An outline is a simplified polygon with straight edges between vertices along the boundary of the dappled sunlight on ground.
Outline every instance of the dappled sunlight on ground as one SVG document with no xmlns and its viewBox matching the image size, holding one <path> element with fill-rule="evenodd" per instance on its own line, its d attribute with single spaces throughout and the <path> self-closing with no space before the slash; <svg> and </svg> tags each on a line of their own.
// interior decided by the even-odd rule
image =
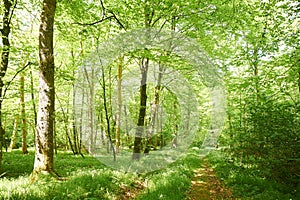
<svg viewBox="0 0 300 200">
<path fill-rule="evenodd" d="M 187 200 L 204 200 L 225 199 L 233 199 L 231 190 L 224 187 L 214 173 L 213 168 L 210 167 L 208 161 L 206 160 L 205 159 L 202 165 L 202 168 L 199 168 L 193 171 L 194 172 L 194 176 L 191 181 L 192 186 L 187 196 Z"/>
</svg>

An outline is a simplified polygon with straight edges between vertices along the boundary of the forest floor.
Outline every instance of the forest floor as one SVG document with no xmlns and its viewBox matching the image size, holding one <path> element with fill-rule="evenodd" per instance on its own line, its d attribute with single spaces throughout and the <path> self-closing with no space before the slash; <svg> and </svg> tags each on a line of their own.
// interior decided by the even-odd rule
<svg viewBox="0 0 300 200">
<path fill-rule="evenodd" d="M 202 167 L 194 170 L 194 176 L 191 181 L 191 186 L 192 184 L 190 191 L 188 192 L 187 199 L 185 200 L 203 200 L 224 199 L 233 199 L 231 190 L 225 187 L 216 176 L 213 169 L 210 165 L 207 159 L 203 159 Z"/>
<path fill-rule="evenodd" d="M 201 166 L 193 170 L 193 176 L 191 179 L 191 187 L 187 191 L 185 200 L 211 200 L 222 199 L 227 200 L 234 199 L 231 189 L 225 187 L 216 175 L 208 160 L 204 159 Z M 143 190 L 147 187 L 147 183 L 143 182 L 137 182 L 137 187 L 124 189 L 124 193 L 121 197 L 122 200 L 131 200 L 136 198 L 141 193 L 143 193 Z"/>
<path fill-rule="evenodd" d="M 158 199 L 171 200 L 188 200 L 243 199 L 298 199 L 296 194 L 292 194 L 285 192 L 288 188 L 281 184 L 263 179 L 248 169 L 241 168 L 230 163 L 219 160 L 223 157 L 216 152 L 209 155 L 202 160 L 195 151 L 190 150 L 183 156 L 175 162 L 163 169 L 141 174 L 135 173 L 127 173 L 107 167 L 94 157 L 86 155 L 84 159 L 80 156 L 74 156 L 71 152 L 65 151 L 59 151 L 55 158 L 55 167 L 56 171 L 60 176 L 64 177 L 63 181 L 54 177 L 43 176 L 37 179 L 32 178 L 31 173 L 33 168 L 34 154 L 34 149 L 29 149 L 29 154 L 23 155 L 21 150 L 14 150 L 11 152 L 4 152 L 2 165 L 4 166 L 0 174 L 0 199 L 13 199 L 22 200 L 41 199 L 45 200 L 56 199 L 92 199 L 125 200 L 133 199 L 144 200 L 154 200 Z M 227 182 L 227 187 L 223 184 Z"/>
</svg>

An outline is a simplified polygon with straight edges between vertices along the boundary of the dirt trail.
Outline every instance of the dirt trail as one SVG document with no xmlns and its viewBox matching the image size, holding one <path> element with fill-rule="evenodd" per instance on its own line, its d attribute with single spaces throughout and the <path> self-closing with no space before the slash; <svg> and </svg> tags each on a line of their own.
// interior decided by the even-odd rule
<svg viewBox="0 0 300 200">
<path fill-rule="evenodd" d="M 208 161 L 204 160 L 201 168 L 194 170 L 194 176 L 191 182 L 192 182 L 192 187 L 187 196 L 186 200 L 214 200 L 229 199 L 233 199 L 231 190 L 224 187 L 219 180 L 215 175 L 213 169 L 209 165 Z"/>
</svg>

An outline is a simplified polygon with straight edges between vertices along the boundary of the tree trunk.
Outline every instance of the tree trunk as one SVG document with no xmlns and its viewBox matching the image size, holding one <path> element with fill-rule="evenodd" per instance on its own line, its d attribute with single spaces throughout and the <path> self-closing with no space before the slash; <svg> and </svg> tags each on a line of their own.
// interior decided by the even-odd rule
<svg viewBox="0 0 300 200">
<path fill-rule="evenodd" d="M 140 160 L 140 154 L 142 147 L 142 139 L 144 131 L 145 125 L 146 106 L 147 100 L 147 93 L 146 95 L 147 87 L 147 76 L 149 64 L 149 58 L 143 58 L 142 61 L 140 71 L 141 69 L 141 76 L 142 74 L 140 89 L 140 100 L 139 113 L 137 126 L 136 135 L 135 133 L 133 152 L 132 159 L 135 160 Z M 144 5 L 144 25 L 146 29 L 150 28 L 151 27 L 151 23 L 154 15 L 154 11 L 150 8 L 149 0 L 145 0 Z M 146 36 L 149 38 L 149 35 Z M 145 50 L 147 51 L 146 47 Z"/>
<path fill-rule="evenodd" d="M 76 128 L 77 136 L 77 141 L 79 154 L 83 157 L 84 157 L 81 151 L 82 145 L 83 133 L 81 132 L 83 132 L 82 128 L 83 124 L 83 120 L 84 104 L 83 106 L 84 102 L 85 96 L 84 88 L 82 88 L 82 97 L 81 101 L 80 118 L 78 130 L 78 132 Z M 76 107 L 72 108 L 75 109 L 75 108 Z M 78 133 L 79 131 L 79 135 Z"/>
<path fill-rule="evenodd" d="M 74 84 L 72 85 L 73 89 L 73 103 L 72 101 L 73 105 L 73 117 L 72 121 L 73 133 L 74 149 L 76 155 L 77 154 L 79 153 L 78 148 L 78 144 L 77 142 L 78 138 L 78 134 L 77 127 L 75 121 L 76 120 L 75 117 L 75 103 L 76 105 L 75 98 L 75 86 Z"/>
<path fill-rule="evenodd" d="M 74 155 L 76 155 L 76 153 L 75 153 L 73 145 L 69 132 L 68 122 L 69 122 L 68 108 L 66 108 L 67 110 L 67 114 L 65 111 L 58 97 L 56 98 L 58 102 L 62 112 L 64 125 L 66 137 L 68 143 Z M 66 143 L 66 149 L 68 149 L 68 145 Z"/>
<path fill-rule="evenodd" d="M 20 96 L 21 112 L 21 116 L 22 120 L 21 124 L 22 134 L 22 152 L 23 154 L 27 154 L 28 153 L 27 148 L 27 144 L 26 140 L 27 136 L 26 123 L 25 104 L 24 91 L 24 87 L 25 83 L 24 74 L 22 73 L 20 77 Z"/>
<path fill-rule="evenodd" d="M 113 151 L 113 160 L 116 161 L 116 151 L 112 141 L 111 131 L 110 122 L 109 112 L 107 102 L 106 92 L 105 75 L 104 68 L 102 65 L 102 81 L 103 97 L 103 104 L 105 112 L 105 117 L 107 125 L 107 133 L 109 140 L 107 145 L 108 151 L 109 153 L 110 145 Z"/>
<path fill-rule="evenodd" d="M 300 94 L 300 64 L 298 66 L 298 86 L 299 96 Z M 297 62 L 300 63 L 300 61 L 299 59 Z"/>
<path fill-rule="evenodd" d="M 32 107 L 34 114 L 34 124 L 36 128 L 37 124 L 37 115 L 36 106 L 34 92 L 34 84 L 32 70 L 30 71 L 30 75 L 31 81 L 30 79 L 31 84 L 30 88 L 31 90 L 31 94 L 32 106 L 34 107 Z"/>
<path fill-rule="evenodd" d="M 155 126 L 157 122 L 156 121 L 158 114 L 158 112 L 160 101 L 159 99 L 160 95 L 161 86 L 162 76 L 165 69 L 163 65 L 161 63 L 159 66 L 159 71 L 157 83 L 155 87 L 154 96 L 154 103 L 152 107 L 150 122 L 150 132 L 148 137 L 147 138 L 147 142 L 146 146 L 150 145 L 150 143 L 151 143 L 155 128 L 156 128 Z M 156 148 L 157 144 L 157 135 L 156 133 L 155 135 L 154 147 Z M 158 128 L 156 132 L 157 134 Z"/>
<path fill-rule="evenodd" d="M 3 84 L 3 79 L 6 73 L 8 66 L 10 47 L 9 36 L 11 28 L 10 25 L 10 11 L 12 6 L 12 2 L 9 0 L 3 0 L 4 6 L 4 10 L 3 17 L 2 19 L 3 23 L 1 31 L 2 37 L 1 36 L 2 42 L 2 49 L 0 67 L 0 172 L 2 167 L 1 165 L 2 161 L 2 155 L 3 137 L 5 132 L 2 123 L 2 109 L 3 97 L 2 95 L 4 83 Z"/>
<path fill-rule="evenodd" d="M 140 99 L 139 114 L 138 119 L 137 128 L 134 141 L 133 155 L 132 158 L 134 160 L 139 160 L 140 158 L 140 154 L 142 147 L 142 139 L 144 131 L 145 119 L 146 112 L 147 94 L 146 95 L 147 87 L 147 75 L 149 64 L 149 59 L 147 58 L 142 61 L 141 72 L 142 77 L 141 81 L 140 90 Z"/>
<path fill-rule="evenodd" d="M 160 132 L 160 148 L 161 150 L 164 146 L 165 141 L 164 143 L 163 127 L 163 109 L 164 109 L 162 105 L 160 108 L 161 109 L 160 114 L 160 120 L 158 124 Z"/>
<path fill-rule="evenodd" d="M 178 107 L 177 109 L 177 103 L 179 102 L 175 101 L 177 100 L 175 99 L 173 107 L 174 111 L 174 123 L 175 121 L 174 126 L 173 134 L 172 147 L 175 148 L 176 148 L 178 144 L 178 136 L 177 138 L 178 126 L 177 111 Z M 176 98 L 176 96 L 174 97 Z"/>
<path fill-rule="evenodd" d="M 88 94 L 88 99 L 89 105 L 88 103 L 88 108 L 89 126 L 90 130 L 88 138 L 89 139 L 88 144 L 89 142 L 88 149 L 89 153 L 92 154 L 94 153 L 94 130 L 95 132 L 94 127 L 94 93 L 95 95 L 94 86 L 94 68 L 90 68 L 89 70 L 91 70 L 90 73 L 89 73 L 87 68 L 85 66 L 84 70 L 85 76 L 88 83 L 88 89 L 89 87 Z"/>
<path fill-rule="evenodd" d="M 53 156 L 53 142 L 54 108 L 55 100 L 54 77 L 54 65 L 53 42 L 53 30 L 54 20 L 56 5 L 56 0 L 44 0 L 43 3 L 41 18 L 41 22 L 39 32 L 39 56 L 40 60 L 39 67 L 39 102 L 37 118 L 37 128 L 35 145 L 36 151 L 35 150 L 34 172 L 39 173 L 43 172 L 50 173 L 54 173 Z"/>
<path fill-rule="evenodd" d="M 129 133 L 128 122 L 127 115 L 128 117 L 127 113 L 127 109 L 125 104 L 124 106 L 124 110 L 125 122 L 125 127 L 126 137 L 126 141 L 127 145 L 129 141 Z"/>
<path fill-rule="evenodd" d="M 118 65 L 118 89 L 117 104 L 116 121 L 116 150 L 117 154 L 119 152 L 120 142 L 121 123 L 121 119 L 122 105 L 122 73 L 123 61 L 124 57 L 120 57 Z"/>
<path fill-rule="evenodd" d="M 18 124 L 19 118 L 19 114 L 18 114 L 15 116 L 14 127 L 10 143 L 9 147 L 9 151 L 13 151 L 11 150 L 16 148 L 16 141 L 18 130 Z"/>
</svg>

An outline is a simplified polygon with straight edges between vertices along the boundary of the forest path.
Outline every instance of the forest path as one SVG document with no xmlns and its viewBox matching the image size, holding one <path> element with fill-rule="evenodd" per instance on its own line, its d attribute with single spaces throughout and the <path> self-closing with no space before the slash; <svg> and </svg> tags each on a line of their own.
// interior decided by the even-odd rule
<svg viewBox="0 0 300 200">
<path fill-rule="evenodd" d="M 203 159 L 202 167 L 194 170 L 194 176 L 191 181 L 192 186 L 190 190 L 188 192 L 186 200 L 206 200 L 233 199 L 231 190 L 225 187 L 224 186 L 216 176 L 214 172 L 207 159 Z"/>
</svg>

